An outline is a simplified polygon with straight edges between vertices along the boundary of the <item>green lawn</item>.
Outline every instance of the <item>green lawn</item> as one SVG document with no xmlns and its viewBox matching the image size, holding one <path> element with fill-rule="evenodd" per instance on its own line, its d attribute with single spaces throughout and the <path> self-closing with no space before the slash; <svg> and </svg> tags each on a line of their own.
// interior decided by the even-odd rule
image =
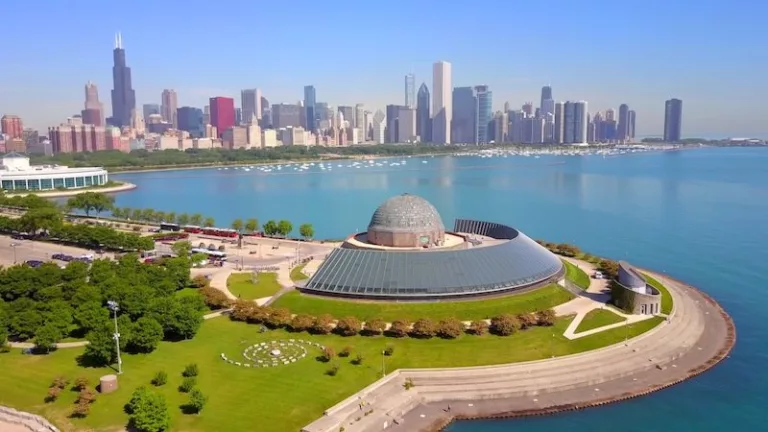
<svg viewBox="0 0 768 432">
<path fill-rule="evenodd" d="M 388 321 L 403 319 L 415 320 L 421 318 L 440 319 L 454 317 L 463 320 L 486 319 L 504 313 L 515 314 L 547 309 L 571 300 L 575 296 L 556 284 L 529 292 L 503 297 L 479 300 L 442 302 L 405 302 L 401 303 L 387 302 L 366 302 L 334 299 L 302 294 L 297 291 L 291 291 L 278 298 L 271 306 L 288 308 L 292 313 L 318 315 L 327 313 L 339 318 L 347 316 L 355 316 L 363 320 L 378 318 Z"/>
<path fill-rule="evenodd" d="M 64 431 L 87 430 L 110 432 L 121 430 L 128 420 L 122 409 L 136 387 L 148 384 L 157 371 L 164 370 L 170 375 L 167 385 L 154 389 L 165 395 L 171 415 L 173 431 L 256 430 L 263 432 L 296 431 L 321 415 L 324 410 L 379 378 L 381 373 L 381 349 L 391 343 L 395 348 L 393 356 L 386 358 L 386 371 L 409 367 L 443 367 L 484 365 L 532 360 L 575 353 L 621 342 L 629 330 L 630 337 L 643 333 L 664 320 L 658 317 L 635 324 L 628 329 L 619 328 L 571 341 L 561 335 L 573 318 L 560 318 L 554 327 L 533 328 L 508 337 L 464 335 L 455 340 L 366 337 L 315 336 L 289 333 L 281 330 L 258 333 L 259 326 L 218 318 L 205 321 L 199 333 L 193 340 L 181 342 L 163 342 L 153 354 L 123 355 L 124 374 L 119 376 L 119 389 L 114 393 L 98 396 L 89 416 L 84 419 L 68 418 L 77 393 L 66 391 L 55 403 L 43 403 L 49 383 L 57 376 L 62 375 L 72 380 L 85 375 L 95 384 L 100 376 L 114 372 L 107 368 L 80 368 L 75 361 L 83 349 L 63 349 L 46 356 L 22 355 L 19 349 L 0 356 L 0 389 L 0 404 L 40 414 L 51 420 Z M 294 364 L 272 368 L 249 369 L 228 364 L 220 359 L 221 352 L 238 361 L 244 348 L 258 342 L 289 338 L 308 339 L 335 348 L 336 352 L 351 345 L 354 351 L 351 357 L 337 359 L 340 369 L 336 377 L 325 375 L 329 365 L 316 361 L 311 354 Z M 187 401 L 188 396 L 177 391 L 184 365 L 195 361 L 199 366 L 198 388 L 210 399 L 200 415 L 183 415 L 179 407 Z M 366 358 L 361 366 L 350 363 L 358 352 Z"/>
<path fill-rule="evenodd" d="M 575 333 L 578 333 L 594 329 L 608 325 L 626 321 L 626 318 L 620 316 L 608 309 L 594 309 L 587 313 L 577 327 Z"/>
<path fill-rule="evenodd" d="M 277 281 L 277 273 L 258 273 L 258 278 L 256 283 L 252 283 L 252 273 L 234 273 L 230 275 L 227 281 L 227 287 L 232 294 L 246 300 L 251 300 L 266 297 L 270 297 L 279 291 L 281 287 Z"/>
<path fill-rule="evenodd" d="M 303 274 L 303 270 L 306 265 L 307 264 L 302 264 L 300 265 L 295 267 L 291 270 L 290 275 L 291 279 L 295 282 L 308 279 L 308 277 L 304 272 Z"/>
<path fill-rule="evenodd" d="M 180 290 L 177 290 L 174 294 L 175 296 L 179 298 L 186 297 L 191 297 L 199 295 L 199 289 L 195 288 L 184 288 Z"/>
<path fill-rule="evenodd" d="M 673 300 L 671 295 L 667 288 L 657 280 L 645 273 L 644 274 L 647 283 L 651 285 L 660 291 L 662 297 L 661 300 L 661 313 L 666 314 L 671 314 L 673 307 Z"/>
<path fill-rule="evenodd" d="M 566 278 L 572 282 L 579 287 L 586 290 L 590 284 L 590 279 L 589 275 L 580 268 L 570 262 L 566 260 L 562 260 L 565 266 L 566 270 Z"/>
</svg>

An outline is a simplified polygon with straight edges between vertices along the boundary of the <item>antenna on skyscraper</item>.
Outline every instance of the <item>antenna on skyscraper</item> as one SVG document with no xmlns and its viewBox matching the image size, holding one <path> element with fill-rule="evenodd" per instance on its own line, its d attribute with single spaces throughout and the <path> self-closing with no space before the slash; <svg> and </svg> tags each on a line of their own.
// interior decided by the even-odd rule
<svg viewBox="0 0 768 432">
<path fill-rule="evenodd" d="M 122 42 L 121 33 L 119 32 L 117 32 L 115 38 L 115 48 L 118 49 L 122 49 Z"/>
</svg>

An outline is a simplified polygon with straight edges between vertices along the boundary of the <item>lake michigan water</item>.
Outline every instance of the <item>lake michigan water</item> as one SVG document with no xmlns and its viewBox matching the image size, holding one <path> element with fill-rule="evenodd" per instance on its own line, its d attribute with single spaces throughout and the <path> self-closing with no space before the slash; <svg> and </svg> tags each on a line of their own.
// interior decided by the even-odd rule
<svg viewBox="0 0 768 432">
<path fill-rule="evenodd" d="M 635 154 L 604 158 L 598 156 L 494 157 L 417 157 L 376 162 L 382 165 L 355 169 L 346 161 L 325 164 L 333 168 L 322 171 L 316 167 L 302 172 L 287 168 L 270 172 L 208 169 L 122 174 L 112 177 L 137 184 L 139 189 L 117 195 L 117 205 L 214 216 L 219 226 L 228 226 L 234 218 L 289 219 L 295 225 L 312 222 L 318 238 L 338 238 L 365 229 L 376 206 L 388 197 L 405 192 L 423 196 L 437 207 L 449 229 L 455 217 L 475 218 L 509 224 L 536 238 L 577 244 L 584 250 L 661 271 L 686 281 L 711 294 L 733 316 L 737 329 L 737 344 L 730 358 L 713 370 L 681 385 L 629 402 L 557 416 L 519 420 L 461 422 L 450 426 L 450 432 L 551 431 L 660 431 L 765 430 L 768 419 L 768 221 L 768 148 L 707 148 L 664 153 Z M 396 167 L 389 164 L 403 160 L 407 162 Z"/>
</svg>

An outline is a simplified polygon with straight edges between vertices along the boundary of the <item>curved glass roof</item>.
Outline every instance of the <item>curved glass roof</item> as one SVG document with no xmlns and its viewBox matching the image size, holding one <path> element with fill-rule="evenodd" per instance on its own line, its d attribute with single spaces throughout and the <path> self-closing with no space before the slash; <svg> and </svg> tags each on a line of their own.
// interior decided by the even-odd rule
<svg viewBox="0 0 768 432">
<path fill-rule="evenodd" d="M 368 231 L 410 232 L 419 233 L 423 231 L 444 230 L 444 225 L 438 212 L 434 206 L 426 200 L 416 195 L 404 194 L 392 197 L 383 202 L 375 211 L 368 226 Z"/>
<path fill-rule="evenodd" d="M 510 227 L 498 224 L 477 221 L 457 220 L 455 231 L 484 235 L 492 232 L 502 238 L 512 239 L 499 244 L 458 250 L 408 251 L 385 251 L 366 249 L 337 249 L 332 252 L 316 272 L 307 282 L 303 289 L 320 293 L 364 297 L 432 297 L 470 295 L 518 289 L 543 281 L 559 273 L 562 269 L 562 263 L 559 258 L 525 235 Z"/>
</svg>

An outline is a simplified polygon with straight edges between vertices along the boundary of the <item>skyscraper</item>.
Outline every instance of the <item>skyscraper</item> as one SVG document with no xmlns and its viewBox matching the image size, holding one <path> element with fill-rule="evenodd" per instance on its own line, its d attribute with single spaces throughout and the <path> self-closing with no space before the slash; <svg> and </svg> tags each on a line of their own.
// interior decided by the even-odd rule
<svg viewBox="0 0 768 432">
<path fill-rule="evenodd" d="M 553 99 L 552 94 L 552 90 L 551 86 L 547 85 L 542 87 L 541 92 L 540 107 L 543 112 L 544 110 L 544 101 L 549 99 Z"/>
<path fill-rule="evenodd" d="M 430 93 L 425 83 L 422 83 L 418 91 L 417 99 L 416 128 L 416 133 L 420 138 L 421 142 L 431 142 L 432 137 L 431 130 L 430 105 Z"/>
<path fill-rule="evenodd" d="M 0 120 L 0 129 L 3 134 L 9 135 L 11 139 L 17 139 L 22 137 L 23 131 L 23 125 L 22 121 L 20 117 L 15 115 L 4 115 Z"/>
<path fill-rule="evenodd" d="M 202 109 L 186 106 L 178 108 L 177 113 L 178 129 L 189 132 L 193 138 L 200 138 L 204 136 L 205 132 L 205 125 L 203 122 L 203 113 Z"/>
<path fill-rule="evenodd" d="M 677 142 L 681 140 L 682 118 L 682 100 L 675 98 L 665 101 L 664 137 L 664 141 L 672 143 Z"/>
<path fill-rule="evenodd" d="M 619 108 L 618 118 L 617 135 L 616 139 L 622 142 L 629 140 L 629 108 L 627 104 L 621 104 Z"/>
<path fill-rule="evenodd" d="M 235 116 L 234 99 L 226 97 L 214 97 L 209 99 L 210 115 L 210 124 L 216 127 L 217 131 L 217 137 L 221 138 L 222 134 L 228 129 L 235 125 Z"/>
<path fill-rule="evenodd" d="M 451 131 L 452 113 L 453 109 L 452 92 L 452 79 L 451 64 L 444 61 L 440 61 L 433 64 L 433 79 L 432 110 L 433 119 L 432 126 L 432 142 L 440 144 L 447 144 L 452 142 Z"/>
<path fill-rule="evenodd" d="M 636 113 L 634 110 L 630 110 L 629 113 L 629 129 L 628 133 L 629 137 L 630 140 L 634 140 L 635 136 L 636 117 Z"/>
<path fill-rule="evenodd" d="M 475 122 L 477 103 L 474 91 L 472 87 L 454 87 L 452 94 L 452 103 L 451 142 L 458 143 L 475 143 Z"/>
<path fill-rule="evenodd" d="M 253 118 L 259 121 L 262 117 L 261 93 L 260 89 L 257 88 L 253 89 L 245 89 L 241 91 L 241 103 L 243 122 L 247 124 L 251 124 Z"/>
<path fill-rule="evenodd" d="M 273 104 L 271 108 L 272 114 L 272 124 L 275 129 L 285 128 L 289 126 L 293 127 L 297 127 L 301 126 L 300 121 L 300 113 L 301 107 L 297 104 L 284 104 Z"/>
<path fill-rule="evenodd" d="M 489 143 L 491 139 L 492 131 L 489 130 L 492 120 L 493 113 L 492 110 L 492 92 L 489 90 L 487 85 L 475 86 L 476 98 L 476 108 L 475 137 L 475 142 L 481 144 Z"/>
<path fill-rule="evenodd" d="M 588 126 L 589 122 L 588 105 L 586 101 L 574 101 L 575 109 L 574 113 L 575 115 L 575 122 L 574 139 L 573 143 L 578 144 L 587 143 Z"/>
<path fill-rule="evenodd" d="M 405 106 L 409 108 L 414 108 L 416 103 L 415 96 L 415 78 L 414 74 L 405 74 L 405 80 L 404 84 L 405 96 L 404 100 L 405 102 Z"/>
<path fill-rule="evenodd" d="M 89 81 L 85 86 L 85 100 L 84 109 L 81 114 L 83 119 L 83 122 L 87 124 L 92 124 L 96 126 L 104 126 L 103 105 L 99 100 L 98 91 L 97 86 Z"/>
<path fill-rule="evenodd" d="M 316 127 L 317 113 L 315 108 L 316 102 L 316 91 L 313 85 L 308 85 L 304 87 L 304 104 L 306 124 L 304 126 L 305 129 L 312 131 L 316 131 Z"/>
<path fill-rule="evenodd" d="M 178 127 L 177 112 L 177 95 L 174 89 L 164 89 L 161 96 L 161 114 L 164 121 L 173 125 L 174 129 Z"/>
<path fill-rule="evenodd" d="M 113 51 L 113 89 L 111 93 L 112 111 L 111 124 L 118 127 L 130 126 L 136 107 L 135 92 L 132 86 L 131 73 L 131 69 L 127 66 L 125 52 L 123 48 L 121 34 L 117 33 L 115 41 L 115 48 Z"/>
<path fill-rule="evenodd" d="M 563 102 L 556 102 L 554 110 L 554 134 L 553 140 L 555 144 L 562 144 L 564 141 L 564 120 L 565 115 Z"/>
<path fill-rule="evenodd" d="M 567 144 L 575 143 L 576 141 L 575 135 L 576 127 L 576 111 L 575 102 L 567 101 L 564 105 L 563 139 L 563 142 Z"/>
</svg>

